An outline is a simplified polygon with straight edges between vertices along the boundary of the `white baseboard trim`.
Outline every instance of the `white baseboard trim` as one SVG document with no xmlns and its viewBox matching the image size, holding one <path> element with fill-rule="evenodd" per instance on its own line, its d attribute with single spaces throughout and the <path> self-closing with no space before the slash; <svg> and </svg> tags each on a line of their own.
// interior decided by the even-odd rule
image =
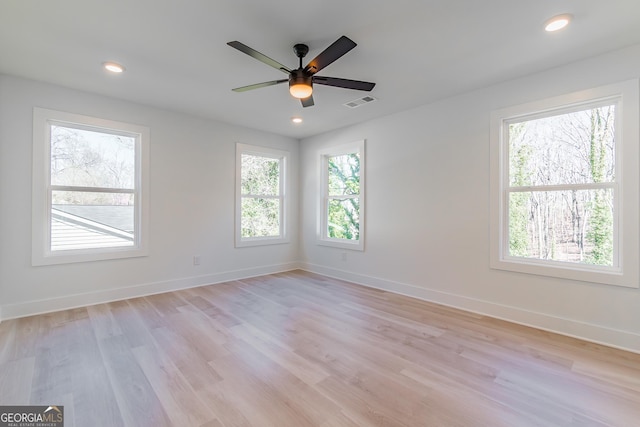
<svg viewBox="0 0 640 427">
<path fill-rule="evenodd" d="M 592 342 L 640 354 L 640 335 L 632 332 L 608 328 L 603 326 L 499 304 L 412 285 L 308 263 L 291 262 L 283 264 L 257 267 L 136 285 L 132 286 L 41 300 L 36 300 L 15 304 L 0 305 L 0 321 L 63 310 L 168 292 L 276 273 L 300 269 L 370 287 L 408 296 L 459 309 Z"/>
<path fill-rule="evenodd" d="M 156 294 L 243 279 L 264 275 L 294 270 L 299 268 L 299 264 L 295 262 L 265 266 L 224 272 L 142 284 L 94 292 L 84 293 L 49 299 L 36 300 L 15 304 L 0 305 L 0 321 L 40 314 L 81 307 Z"/>
<path fill-rule="evenodd" d="M 499 304 L 408 284 L 396 282 L 324 266 L 307 263 L 300 263 L 299 268 L 311 272 L 351 282 L 362 285 L 412 297 L 431 302 L 535 328 L 563 335 L 636 353 L 640 353 L 640 335 L 632 332 L 609 328 L 603 326 L 532 311 L 516 307 Z"/>
</svg>

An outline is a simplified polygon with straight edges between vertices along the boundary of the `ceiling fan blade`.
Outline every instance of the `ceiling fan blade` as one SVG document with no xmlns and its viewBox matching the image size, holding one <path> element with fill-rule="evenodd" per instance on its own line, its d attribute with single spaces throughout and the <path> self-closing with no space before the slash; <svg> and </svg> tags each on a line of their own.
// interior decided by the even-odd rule
<svg viewBox="0 0 640 427">
<path fill-rule="evenodd" d="M 280 79 L 282 80 L 277 80 L 260 83 L 245 86 L 232 89 L 233 91 L 238 92 L 242 92 L 255 89 L 266 87 L 286 82 L 288 82 L 288 79 Z"/>
<path fill-rule="evenodd" d="M 270 58 L 246 45 L 238 41 L 232 41 L 227 43 L 230 46 L 268 65 L 285 73 L 289 74 L 291 71 L 291 69 L 276 61 Z"/>
<path fill-rule="evenodd" d="M 322 52 L 305 67 L 305 72 L 306 72 L 312 75 L 318 72 L 332 63 L 358 45 L 346 36 L 342 36 Z"/>
<path fill-rule="evenodd" d="M 366 91 L 371 91 L 375 87 L 375 83 L 346 79 L 331 77 L 317 76 L 313 76 L 313 83 L 343 88 Z"/>
<path fill-rule="evenodd" d="M 301 99 L 302 106 L 305 107 L 309 107 L 314 105 L 313 95 L 310 95 L 309 97 Z"/>
</svg>

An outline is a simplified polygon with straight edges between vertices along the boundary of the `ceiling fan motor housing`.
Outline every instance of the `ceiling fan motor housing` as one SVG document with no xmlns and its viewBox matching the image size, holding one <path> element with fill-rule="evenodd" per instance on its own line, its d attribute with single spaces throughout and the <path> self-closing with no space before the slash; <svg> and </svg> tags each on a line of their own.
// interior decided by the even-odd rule
<svg viewBox="0 0 640 427">
<path fill-rule="evenodd" d="M 303 69 L 301 67 L 300 69 L 292 70 L 290 74 L 289 81 L 289 85 L 290 93 L 295 97 L 301 99 L 311 96 L 312 90 L 312 76 Z"/>
<path fill-rule="evenodd" d="M 297 69 L 291 71 L 289 79 L 289 85 L 290 87 L 294 85 L 300 84 L 310 86 L 312 86 L 312 76 L 305 72 L 304 69 Z"/>
</svg>

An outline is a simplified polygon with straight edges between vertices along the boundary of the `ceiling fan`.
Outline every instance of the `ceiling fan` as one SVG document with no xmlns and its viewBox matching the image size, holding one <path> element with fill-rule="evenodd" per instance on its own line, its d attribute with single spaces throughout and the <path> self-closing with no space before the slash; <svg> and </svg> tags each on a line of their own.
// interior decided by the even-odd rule
<svg viewBox="0 0 640 427">
<path fill-rule="evenodd" d="M 292 47 L 299 60 L 299 68 L 291 69 L 238 41 L 227 42 L 228 45 L 290 76 L 286 79 L 275 80 L 231 89 L 236 92 L 242 92 L 288 82 L 291 95 L 301 100 L 303 108 L 315 105 L 312 94 L 314 83 L 324 85 L 364 91 L 370 91 L 374 88 L 375 83 L 333 77 L 317 76 L 316 74 L 358 45 L 347 37 L 342 36 L 312 60 L 303 68 L 302 61 L 310 49 L 306 44 L 297 44 Z"/>
</svg>

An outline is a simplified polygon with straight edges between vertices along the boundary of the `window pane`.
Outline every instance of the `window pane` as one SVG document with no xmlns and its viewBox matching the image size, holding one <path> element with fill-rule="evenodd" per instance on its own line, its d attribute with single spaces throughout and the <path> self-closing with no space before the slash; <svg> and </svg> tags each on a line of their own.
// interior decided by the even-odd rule
<svg viewBox="0 0 640 427">
<path fill-rule="evenodd" d="M 609 189 L 590 190 L 519 192 L 509 193 L 509 256 L 611 266 L 613 265 L 613 191 Z"/>
<path fill-rule="evenodd" d="M 328 206 L 328 230 L 327 228 L 328 237 L 333 238 L 352 240 L 359 240 L 359 212 L 360 207 L 358 198 L 347 198 L 341 199 L 335 198 L 329 199 Z"/>
<path fill-rule="evenodd" d="M 51 125 L 51 185 L 130 189 L 134 188 L 135 178 L 135 138 L 131 137 L 71 128 L 62 126 Z"/>
<path fill-rule="evenodd" d="M 244 197 L 241 203 L 241 237 L 280 237 L 280 199 L 269 199 Z"/>
<path fill-rule="evenodd" d="M 279 195 L 280 165 L 279 159 L 245 154 L 242 154 L 241 163 L 241 188 L 242 194 L 250 195 L 268 195 L 275 196 Z"/>
<path fill-rule="evenodd" d="M 614 129 L 615 105 L 608 105 L 581 111 L 563 114 L 509 124 L 509 181 L 511 186 L 528 186 L 614 182 L 614 162 L 615 134 Z"/>
<path fill-rule="evenodd" d="M 51 218 L 51 251 L 128 246 L 134 246 L 134 219 L 135 211 L 133 194 L 81 192 L 67 191 L 52 191 Z"/>
<path fill-rule="evenodd" d="M 356 195 L 360 193 L 360 158 L 359 153 L 348 154 L 328 157 L 328 191 L 330 196 L 347 195 Z"/>
</svg>

